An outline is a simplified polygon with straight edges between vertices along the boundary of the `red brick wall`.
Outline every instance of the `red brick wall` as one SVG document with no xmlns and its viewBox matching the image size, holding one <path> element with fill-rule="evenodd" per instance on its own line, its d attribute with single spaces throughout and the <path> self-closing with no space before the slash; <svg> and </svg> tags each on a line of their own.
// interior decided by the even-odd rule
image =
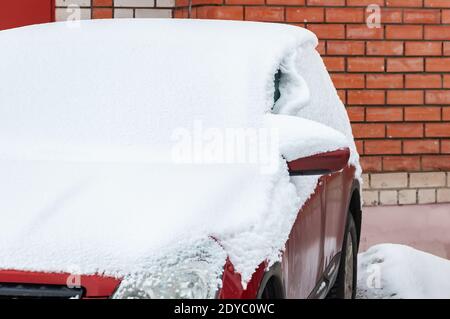
<svg viewBox="0 0 450 319">
<path fill-rule="evenodd" d="M 175 4 L 175 0 L 55 0 L 56 6 L 56 12 L 55 16 L 57 21 L 64 21 L 68 19 L 73 20 L 74 11 L 72 7 L 77 5 L 79 8 L 80 19 L 98 19 L 121 18 L 172 18 L 172 11 Z"/>
<path fill-rule="evenodd" d="M 216 0 L 192 0 L 191 18 L 251 20 L 289 23 L 305 27 L 315 32 L 321 40 L 318 49 L 323 57 L 341 97 L 347 106 L 365 172 L 379 172 L 450 171 L 450 0 Z M 366 24 L 367 13 L 366 6 L 372 4 L 381 6 L 382 28 L 368 28 Z M 174 17 L 188 18 L 188 0 L 177 0 Z"/>
</svg>

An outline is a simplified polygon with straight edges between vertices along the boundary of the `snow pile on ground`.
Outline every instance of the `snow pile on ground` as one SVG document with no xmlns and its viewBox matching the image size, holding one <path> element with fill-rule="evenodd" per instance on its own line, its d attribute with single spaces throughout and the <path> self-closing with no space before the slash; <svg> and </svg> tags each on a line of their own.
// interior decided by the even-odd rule
<svg viewBox="0 0 450 319">
<path fill-rule="evenodd" d="M 172 244 L 196 242 L 211 235 L 218 239 L 245 282 L 263 260 L 277 261 L 299 209 L 314 191 L 318 177 L 304 177 L 292 184 L 282 154 L 291 158 L 348 146 L 352 148 L 351 164 L 359 167 L 348 118 L 322 62 L 314 62 L 319 56 L 313 52 L 318 39 L 306 29 L 284 25 L 219 21 L 164 20 L 118 20 L 112 21 L 84 21 L 76 25 L 62 23 L 35 26 L 0 32 L 0 186 L 3 229 L 0 233 L 0 268 L 49 271 L 65 271 L 74 265 L 82 273 L 102 273 L 118 275 L 149 269 L 148 260 L 158 260 L 174 251 Z M 304 142 L 303 148 L 293 148 L 292 139 L 281 143 L 282 153 L 275 157 L 275 171 L 262 175 L 257 164 L 175 164 L 171 156 L 174 144 L 173 133 L 179 129 L 190 132 L 196 120 L 219 131 L 231 128 L 264 128 L 274 100 L 274 75 L 280 66 L 292 79 L 281 83 L 282 94 L 290 97 L 275 106 L 284 114 L 297 114 L 329 125 L 340 133 L 305 120 L 283 118 L 282 126 L 299 141 L 306 138 L 308 130 L 327 131 L 333 142 L 324 145 L 317 141 Z M 317 69 L 292 69 L 309 62 Z M 215 263 L 223 267 L 224 260 L 220 256 Z M 295 120 L 304 128 L 296 128 Z M 324 96 L 316 101 L 315 94 Z"/>
<path fill-rule="evenodd" d="M 415 249 L 404 245 L 388 244 L 380 244 L 372 247 L 365 252 L 359 255 L 358 270 L 358 298 L 369 299 L 389 298 L 402 299 L 450 298 L 450 261 Z"/>
</svg>

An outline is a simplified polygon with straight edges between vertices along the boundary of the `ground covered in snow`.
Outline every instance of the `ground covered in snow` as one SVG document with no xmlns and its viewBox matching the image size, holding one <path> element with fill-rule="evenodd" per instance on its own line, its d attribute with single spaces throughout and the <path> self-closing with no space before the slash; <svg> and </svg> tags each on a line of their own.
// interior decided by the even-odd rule
<svg viewBox="0 0 450 319">
<path fill-rule="evenodd" d="M 450 261 L 425 252 L 420 251 L 405 245 L 387 244 L 380 244 L 372 247 L 365 252 L 359 255 L 358 268 L 358 290 L 357 297 L 363 299 L 423 299 L 434 298 L 445 299 L 450 298 Z"/>
</svg>

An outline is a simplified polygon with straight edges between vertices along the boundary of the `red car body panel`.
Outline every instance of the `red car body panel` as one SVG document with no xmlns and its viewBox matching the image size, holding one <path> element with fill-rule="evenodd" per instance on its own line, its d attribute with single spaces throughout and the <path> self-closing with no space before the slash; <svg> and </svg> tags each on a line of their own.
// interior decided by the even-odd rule
<svg viewBox="0 0 450 319">
<path fill-rule="evenodd" d="M 281 264 L 281 273 L 283 280 L 284 295 L 288 298 L 307 298 L 320 281 L 321 277 L 333 258 L 340 252 L 343 240 L 355 170 L 353 167 L 347 167 L 340 172 L 321 177 L 315 191 L 300 210 L 287 242 Z M 222 286 L 217 295 L 219 299 L 253 299 L 258 297 L 267 268 L 267 263 L 263 261 L 255 271 L 246 288 L 243 287 L 240 274 L 236 272 L 231 262 L 227 260 L 224 270 L 222 281 Z M 66 285 L 70 273 L 52 273 L 3 270 L 0 274 L 0 283 L 16 283 Z M 83 298 L 109 298 L 114 292 L 120 283 L 120 279 L 96 275 L 81 276 L 81 285 L 85 291 Z"/>
<path fill-rule="evenodd" d="M 347 217 L 355 171 L 355 167 L 348 167 L 339 172 L 321 177 L 314 193 L 300 210 L 290 234 L 282 260 L 281 265 L 284 288 L 285 298 L 308 298 L 313 290 L 317 285 L 334 257 L 340 252 L 342 247 Z M 227 261 L 224 271 L 223 280 L 223 286 L 219 294 L 219 298 L 224 299 L 257 298 L 261 282 L 265 274 L 267 263 L 262 263 L 254 273 L 246 289 L 242 288 L 240 275 L 235 273 L 230 261 Z"/>
<path fill-rule="evenodd" d="M 323 272 L 323 245 L 322 234 L 323 230 L 322 195 L 324 187 L 322 177 L 315 191 L 315 192 L 305 204 L 299 213 L 290 234 L 282 260 L 282 271 L 285 287 L 285 294 L 287 298 L 306 298 L 314 288 Z"/>
<path fill-rule="evenodd" d="M 10 270 L 2 270 L 0 273 L 0 283 L 32 284 L 53 285 L 67 285 L 68 281 L 72 275 L 67 273 L 56 273 L 34 272 Z M 80 285 L 86 290 L 83 298 L 109 298 L 117 288 L 120 283 L 120 279 L 97 275 L 84 275 L 80 276 Z"/>
<path fill-rule="evenodd" d="M 338 173 L 325 177 L 325 181 L 324 208 L 325 221 L 324 236 L 324 265 L 325 267 L 329 265 L 333 257 L 341 251 L 346 226 L 347 216 L 352 195 L 351 191 L 354 180 L 355 169 L 353 166 Z"/>
<path fill-rule="evenodd" d="M 333 151 L 321 153 L 315 155 L 302 158 L 292 161 L 288 162 L 288 166 L 289 170 L 294 172 L 299 171 L 305 172 L 306 171 L 322 171 L 320 170 L 336 172 L 340 170 L 347 165 L 350 155 L 350 150 L 347 148 Z"/>
<path fill-rule="evenodd" d="M 258 294 L 261 282 L 264 276 L 267 264 L 264 262 L 260 264 L 260 265 L 253 274 L 251 279 L 244 290 L 242 283 L 241 275 L 236 272 L 231 262 L 227 260 L 224 270 L 222 282 L 222 287 L 219 291 L 218 296 L 219 299 L 255 299 Z"/>
<path fill-rule="evenodd" d="M 55 0 L 23 0 L 17 1 L 0 1 L 0 30 L 8 29 L 23 26 L 34 24 L 53 22 L 55 19 L 54 15 L 55 11 Z"/>
</svg>

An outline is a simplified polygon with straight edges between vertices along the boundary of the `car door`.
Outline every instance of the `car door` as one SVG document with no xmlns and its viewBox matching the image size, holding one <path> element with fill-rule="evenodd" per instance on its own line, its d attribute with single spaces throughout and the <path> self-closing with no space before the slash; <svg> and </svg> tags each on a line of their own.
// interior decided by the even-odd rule
<svg viewBox="0 0 450 319">
<path fill-rule="evenodd" d="M 333 268 L 333 262 L 338 262 L 337 258 L 333 259 L 341 250 L 346 226 L 348 206 L 350 201 L 350 191 L 353 180 L 353 173 L 354 169 L 348 167 L 341 172 L 338 172 L 325 177 L 324 178 L 324 216 L 325 220 L 324 225 L 324 269 Z"/>
<path fill-rule="evenodd" d="M 324 186 L 323 179 L 321 177 L 314 193 L 300 210 L 291 232 L 283 258 L 282 266 L 286 292 L 285 293 L 287 298 L 307 298 L 317 285 L 323 273 L 323 259 L 324 223 L 323 200 Z M 305 178 L 291 176 L 292 179 L 301 178 Z"/>
</svg>

